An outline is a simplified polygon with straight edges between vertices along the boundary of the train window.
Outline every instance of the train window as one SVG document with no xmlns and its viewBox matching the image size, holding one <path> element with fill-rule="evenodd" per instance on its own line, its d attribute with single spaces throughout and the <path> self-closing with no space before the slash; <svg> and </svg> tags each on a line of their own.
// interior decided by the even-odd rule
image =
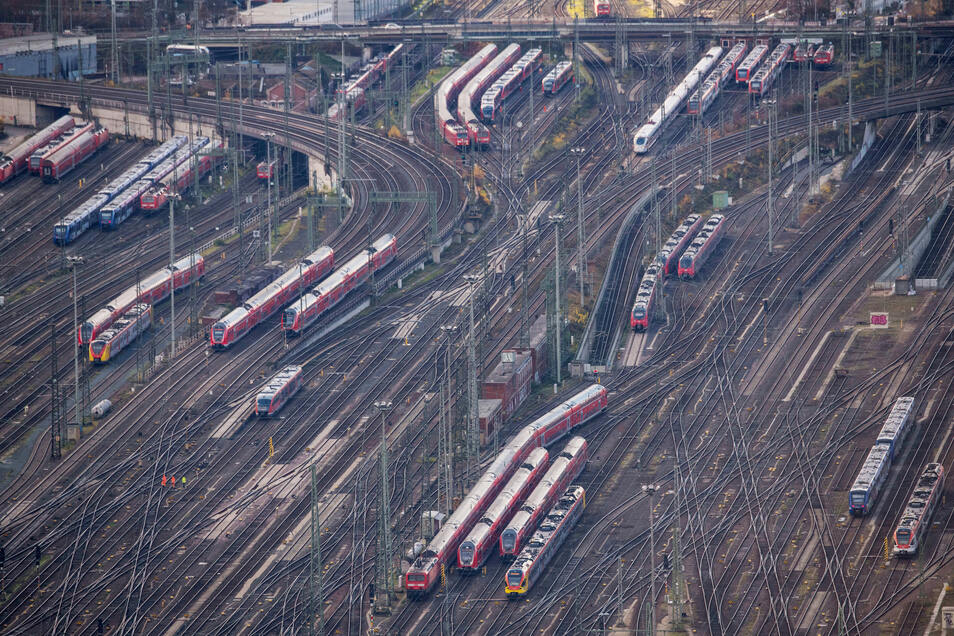
<svg viewBox="0 0 954 636">
<path fill-rule="evenodd" d="M 507 580 L 508 586 L 513 587 L 519 587 L 522 581 L 523 575 L 522 570 L 515 569 L 507 572 Z"/>
</svg>

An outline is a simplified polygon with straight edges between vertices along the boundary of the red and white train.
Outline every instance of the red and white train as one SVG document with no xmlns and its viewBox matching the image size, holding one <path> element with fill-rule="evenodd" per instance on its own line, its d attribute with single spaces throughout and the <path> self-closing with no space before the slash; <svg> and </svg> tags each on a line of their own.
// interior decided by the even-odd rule
<svg viewBox="0 0 954 636">
<path fill-rule="evenodd" d="M 525 462 L 520 466 L 458 548 L 457 566 L 465 572 L 474 573 L 480 569 L 494 549 L 500 533 L 512 517 L 528 494 L 545 472 L 549 455 L 545 448 L 537 448 L 532 451 Z"/>
<path fill-rule="evenodd" d="M 89 344 L 88 352 L 90 361 L 99 364 L 105 364 L 117 355 L 152 325 L 152 308 L 150 304 L 140 303 L 135 306 Z"/>
<path fill-rule="evenodd" d="M 560 91 L 564 85 L 574 78 L 572 62 L 568 60 L 565 60 L 560 62 L 543 77 L 542 84 L 543 95 L 550 98 Z"/>
<path fill-rule="evenodd" d="M 367 65 L 359 76 L 342 87 L 344 105 L 339 100 L 328 108 L 328 118 L 334 121 L 339 121 L 347 112 L 346 104 L 355 112 L 361 111 L 366 102 L 366 91 L 380 78 L 384 75 L 388 68 L 393 67 L 404 51 L 404 44 L 399 44 L 387 55 Z"/>
<path fill-rule="evenodd" d="M 234 309 L 222 319 L 214 324 L 211 331 L 210 342 L 213 349 L 221 350 L 229 348 L 253 328 L 272 315 L 280 308 L 288 304 L 301 288 L 324 278 L 334 266 L 334 253 L 331 247 L 323 246 L 307 256 L 250 298 L 240 307 Z"/>
<path fill-rule="evenodd" d="M 755 74 L 750 81 L 748 92 L 762 97 L 769 89 L 784 67 L 786 61 L 789 57 L 791 49 L 791 45 L 783 43 L 777 46 L 766 61 Z"/>
<path fill-rule="evenodd" d="M 75 122 L 71 116 L 65 115 L 17 146 L 9 152 L 4 154 L 0 160 L 0 184 L 5 183 L 28 168 L 29 159 L 36 150 L 44 146 L 57 137 L 66 133 L 74 128 Z"/>
<path fill-rule="evenodd" d="M 539 483 L 516 512 L 509 523 L 500 534 L 499 546 L 501 557 L 507 560 L 514 560 L 524 547 L 526 541 L 538 526 L 543 516 L 552 506 L 560 495 L 579 475 L 585 466 L 587 458 L 587 443 L 583 437 L 575 436 L 566 445 L 559 455 L 555 458 Z"/>
<path fill-rule="evenodd" d="M 391 234 L 385 234 L 372 245 L 371 254 L 362 253 L 354 257 L 338 268 L 321 283 L 295 301 L 282 312 L 281 327 L 288 336 L 296 336 L 336 305 L 349 293 L 364 282 L 372 271 L 378 271 L 395 259 L 398 250 L 396 237 Z"/>
<path fill-rule="evenodd" d="M 736 69 L 745 56 L 747 46 L 745 42 L 738 42 L 726 55 L 715 69 L 711 71 L 702 84 L 693 93 L 689 99 L 687 108 L 688 114 L 703 114 L 718 96 L 721 90 L 728 80 L 735 76 Z"/>
<path fill-rule="evenodd" d="M 703 223 L 701 215 L 694 214 L 689 216 L 676 228 L 659 253 L 657 258 L 661 264 L 663 277 L 676 274 L 679 257 L 689 243 L 693 240 Z"/>
<path fill-rule="evenodd" d="M 42 178 L 46 182 L 57 182 L 77 166 L 106 145 L 110 139 L 108 129 L 100 128 L 95 130 L 85 131 L 71 142 L 53 153 L 44 156 L 41 167 Z"/>
<path fill-rule="evenodd" d="M 274 178 L 277 164 L 278 165 L 278 159 L 274 159 L 270 162 L 266 161 L 259 162 L 256 167 L 256 174 L 258 179 L 265 180 L 270 178 Z"/>
<path fill-rule="evenodd" d="M 431 590 L 440 579 L 441 565 L 449 563 L 457 554 L 457 548 L 483 514 L 510 476 L 525 460 L 533 449 L 550 444 L 565 436 L 574 428 L 601 413 L 607 407 L 607 393 L 605 388 L 597 384 L 587 388 L 523 428 L 508 442 L 457 508 L 405 574 L 405 588 L 410 596 L 422 596 Z"/>
<path fill-rule="evenodd" d="M 574 485 L 568 488 L 549 511 L 538 529 L 528 541 L 527 545 L 507 571 L 505 575 L 505 593 L 509 599 L 515 599 L 525 595 L 540 577 L 549 562 L 559 549 L 578 521 L 585 507 L 585 491 L 582 486 Z"/>
<path fill-rule="evenodd" d="M 530 49 L 482 95 L 480 105 L 481 115 L 485 122 L 492 123 L 504 100 L 518 89 L 525 80 L 533 75 L 539 67 L 542 59 L 542 49 Z M 531 91 L 534 87 L 532 81 Z"/>
<path fill-rule="evenodd" d="M 198 155 L 198 148 L 194 161 L 191 155 L 166 174 L 147 192 L 141 195 L 139 202 L 140 209 L 148 211 L 163 209 L 167 203 L 170 195 L 185 193 L 200 179 L 212 169 L 215 164 L 219 161 L 220 157 L 214 154 L 204 154 Z M 219 140 L 211 141 L 209 148 L 213 151 L 221 149 L 222 144 Z"/>
<path fill-rule="evenodd" d="M 798 63 L 812 61 L 813 59 L 815 48 L 813 44 L 808 43 L 797 44 L 792 53 L 792 61 Z"/>
<path fill-rule="evenodd" d="M 831 44 L 823 46 L 819 46 L 816 50 L 813 57 L 813 63 L 817 66 L 826 67 L 832 64 L 834 60 L 834 46 Z"/>
<path fill-rule="evenodd" d="M 77 336 L 80 345 L 85 345 L 89 343 L 132 308 L 136 303 L 156 304 L 169 296 L 173 288 L 177 290 L 186 287 L 204 276 L 205 270 L 204 258 L 198 252 L 177 260 L 172 266 L 161 269 L 141 280 L 138 285 L 132 286 L 95 313 L 79 326 Z"/>
<path fill-rule="evenodd" d="M 894 542 L 893 555 L 900 557 L 911 557 L 916 556 L 923 541 L 935 508 L 943 492 L 944 476 L 944 467 L 939 463 L 929 463 L 925 467 L 905 508 L 894 534 Z"/>
<path fill-rule="evenodd" d="M 256 396 L 255 403 L 255 414 L 260 417 L 267 417 L 274 416 L 300 388 L 303 366 L 291 365 L 284 368 L 269 379 Z"/>
<path fill-rule="evenodd" d="M 497 46 L 493 44 L 488 44 L 475 55 L 457 69 L 451 72 L 442 82 L 435 93 L 435 110 L 444 140 L 449 144 L 460 149 L 469 146 L 469 137 L 466 129 L 458 123 L 453 113 L 451 106 L 467 83 L 497 54 Z"/>
<path fill-rule="evenodd" d="M 631 314 L 631 327 L 636 331 L 647 331 L 652 318 L 652 314 L 661 270 L 658 260 L 654 260 L 646 270 L 639 285 Z"/>
<path fill-rule="evenodd" d="M 736 70 L 736 81 L 739 83 L 748 83 L 754 76 L 762 62 L 768 54 L 769 49 L 768 45 L 760 44 L 755 46 L 738 66 Z"/>
<path fill-rule="evenodd" d="M 29 161 L 29 173 L 40 176 L 42 173 L 42 165 L 45 158 L 73 142 L 82 134 L 93 130 L 93 122 L 82 122 L 70 131 L 53 139 L 47 144 L 33 152 L 30 156 Z"/>
<path fill-rule="evenodd" d="M 464 126 L 468 133 L 469 142 L 477 147 L 484 146 L 490 143 L 490 133 L 488 128 L 480 122 L 473 110 L 473 104 L 476 99 L 479 103 L 481 97 L 487 89 L 491 85 L 519 59 L 521 51 L 520 45 L 510 44 L 472 78 L 465 86 L 458 97 L 457 116 L 459 123 Z"/>
<path fill-rule="evenodd" d="M 594 0 L 593 9 L 595 17 L 606 17 L 611 15 L 611 5 L 609 0 Z"/>
<path fill-rule="evenodd" d="M 721 239 L 724 228 L 725 217 L 719 214 L 710 216 L 697 236 L 680 258 L 677 273 L 680 278 L 686 280 L 694 278 L 699 272 L 702 266 L 715 249 Z"/>
</svg>

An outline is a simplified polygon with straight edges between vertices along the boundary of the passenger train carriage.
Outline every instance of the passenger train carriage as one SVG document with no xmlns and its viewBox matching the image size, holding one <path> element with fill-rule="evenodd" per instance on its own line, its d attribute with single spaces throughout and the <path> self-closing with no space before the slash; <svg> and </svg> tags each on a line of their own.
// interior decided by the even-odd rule
<svg viewBox="0 0 954 636">
<path fill-rule="evenodd" d="M 770 89 L 775 80 L 783 69 L 791 51 L 791 45 L 783 43 L 777 46 L 766 61 L 759 69 L 752 78 L 749 83 L 749 88 L 748 93 L 760 96 L 764 96 Z"/>
<path fill-rule="evenodd" d="M 458 148 L 469 146 L 469 137 L 466 129 L 458 123 L 452 112 L 451 105 L 457 98 L 460 92 L 464 87 L 498 52 L 497 46 L 493 44 L 488 44 L 461 66 L 449 74 L 442 82 L 435 93 L 435 110 L 444 140 L 451 145 Z"/>
<path fill-rule="evenodd" d="M 702 215 L 692 214 L 685 219 L 673 232 L 659 253 L 658 259 L 661 264 L 662 276 L 669 276 L 677 273 L 678 260 L 685 248 L 695 237 L 703 223 Z"/>
<path fill-rule="evenodd" d="M 110 328 L 106 330 L 90 343 L 88 348 L 89 360 L 94 363 L 107 363 L 141 335 L 152 323 L 152 306 L 145 303 L 139 303 L 123 315 L 121 319 L 114 322 Z"/>
<path fill-rule="evenodd" d="M 916 556 L 929 526 L 931 518 L 943 491 L 944 477 L 944 467 L 939 463 L 929 463 L 925 467 L 919 478 L 903 512 L 894 534 L 893 555 L 900 557 L 911 557 Z"/>
<path fill-rule="evenodd" d="M 77 336 L 79 344 L 84 345 L 88 344 L 138 303 L 156 304 L 169 296 L 173 288 L 177 290 L 186 287 L 203 277 L 205 272 L 204 258 L 200 254 L 196 253 L 182 258 L 174 263 L 171 269 L 166 267 L 142 279 L 138 285 L 133 285 L 86 320 L 79 326 Z"/>
<path fill-rule="evenodd" d="M 702 266 L 708 259 L 714 251 L 722 237 L 726 218 L 722 215 L 717 214 L 709 217 L 705 224 L 679 259 L 677 273 L 680 278 L 685 280 L 694 278 L 699 272 Z"/>
<path fill-rule="evenodd" d="M 876 439 L 876 444 L 888 446 L 889 452 L 889 459 L 893 463 L 900 452 L 904 440 L 910 430 L 913 417 L 914 397 L 897 397 Z"/>
<path fill-rule="evenodd" d="M 487 89 L 491 85 L 519 59 L 521 50 L 520 46 L 516 44 L 510 44 L 472 78 L 465 86 L 458 97 L 457 114 L 458 122 L 467 130 L 470 143 L 478 147 L 487 145 L 490 141 L 489 129 L 481 123 L 473 110 L 474 101 L 480 102 L 481 97 Z"/>
<path fill-rule="evenodd" d="M 605 17 L 610 16 L 612 12 L 611 7 L 611 3 L 607 0 L 594 0 L 593 9 L 595 17 Z"/>
<path fill-rule="evenodd" d="M 110 139 L 108 130 L 104 128 L 84 132 L 71 143 L 62 147 L 56 152 L 46 156 L 42 160 L 40 170 L 43 180 L 48 183 L 57 182 L 89 157 L 106 145 Z"/>
<path fill-rule="evenodd" d="M 587 457 L 587 443 L 583 437 L 575 436 L 566 445 L 552 463 L 540 482 L 516 512 L 511 520 L 501 533 L 499 544 L 501 557 L 507 560 L 514 560 L 523 548 L 526 541 L 538 526 L 543 516 L 552 506 L 557 499 L 580 474 L 585 466 Z"/>
<path fill-rule="evenodd" d="M 458 548 L 457 566 L 465 572 L 476 572 L 482 567 L 489 555 L 493 552 L 500 533 L 512 517 L 530 491 L 542 476 L 547 467 L 548 453 L 545 448 L 537 448 L 532 451 L 524 463 L 520 466 Z"/>
<path fill-rule="evenodd" d="M 585 507 L 585 492 L 583 486 L 575 485 L 569 487 L 547 514 L 539 528 L 532 536 L 523 550 L 505 574 L 505 593 L 509 599 L 519 598 L 527 593 L 539 579 L 548 564 L 577 523 Z"/>
<path fill-rule="evenodd" d="M 717 46 L 709 49 L 693 68 L 669 93 L 661 106 L 652 113 L 645 124 L 638 129 L 633 137 L 634 151 L 637 155 L 648 152 L 674 116 L 679 113 L 683 104 L 701 82 L 703 77 L 714 67 L 722 53 L 723 49 Z"/>
<path fill-rule="evenodd" d="M 813 63 L 817 66 L 826 67 L 832 64 L 834 60 L 834 47 L 831 43 L 825 46 L 819 46 L 815 52 L 813 58 Z"/>
<path fill-rule="evenodd" d="M 213 348 L 219 350 L 226 349 L 233 345 L 252 329 L 291 301 L 301 288 L 325 277 L 334 265 L 334 252 L 330 247 L 322 246 L 289 269 L 219 321 L 214 324 L 211 331 L 210 343 Z"/>
<path fill-rule="evenodd" d="M 560 62 L 543 77 L 542 84 L 542 89 L 545 97 L 551 97 L 558 93 L 567 82 L 574 78 L 572 61 L 565 60 Z"/>
<path fill-rule="evenodd" d="M 82 122 L 69 131 L 52 139 L 48 143 L 34 151 L 30 156 L 28 164 L 30 173 L 36 175 L 42 175 L 42 166 L 44 159 L 75 142 L 82 134 L 93 130 L 93 122 Z"/>
<path fill-rule="evenodd" d="M 64 115 L 0 157 L 0 184 L 5 183 L 28 168 L 31 155 L 38 149 L 45 146 L 51 141 L 57 137 L 67 133 L 75 127 L 75 121 L 70 115 Z"/>
<path fill-rule="evenodd" d="M 397 254 L 397 239 L 391 234 L 385 234 L 372 245 L 372 254 L 363 253 L 354 257 L 333 271 L 325 280 L 293 302 L 282 312 L 281 327 L 288 336 L 297 336 L 326 312 L 335 306 L 354 289 L 364 283 L 372 271 L 378 271 L 393 261 Z"/>
<path fill-rule="evenodd" d="M 284 368 L 269 379 L 256 396 L 255 401 L 255 414 L 260 417 L 274 416 L 300 388 L 303 366 L 291 365 Z"/>
<path fill-rule="evenodd" d="M 896 399 L 849 493 L 849 512 L 855 516 L 863 516 L 868 514 L 876 501 L 882 485 L 888 474 L 891 465 L 900 453 L 914 415 L 914 398 L 906 396 Z"/>
<path fill-rule="evenodd" d="M 754 76 L 756 72 L 768 53 L 769 47 L 763 44 L 759 44 L 753 48 L 742 62 L 738 66 L 736 70 L 736 82 L 747 84 Z"/>
<path fill-rule="evenodd" d="M 508 70 L 487 89 L 480 101 L 480 110 L 481 116 L 485 122 L 489 123 L 493 122 L 502 104 L 508 97 L 519 89 L 522 84 L 528 77 L 532 77 L 539 67 L 542 57 L 542 50 L 534 48 L 529 50 Z M 531 91 L 534 85 L 531 81 Z"/>
<path fill-rule="evenodd" d="M 692 114 L 704 114 L 718 96 L 723 86 L 727 83 L 729 79 L 734 78 L 736 68 L 743 58 L 747 49 L 746 42 L 739 42 L 730 50 L 716 68 L 712 70 L 703 82 L 691 95 L 688 102 L 687 113 Z"/>
<path fill-rule="evenodd" d="M 457 553 L 457 548 L 514 471 L 527 457 L 534 448 L 552 443 L 563 437 L 572 429 L 602 412 L 607 404 L 607 393 L 605 388 L 597 384 L 586 388 L 519 431 L 502 450 L 430 543 L 405 574 L 405 588 L 410 596 L 421 596 L 431 590 L 440 579 L 440 566 L 449 562 Z"/>
<path fill-rule="evenodd" d="M 661 270 L 658 261 L 654 261 L 644 274 L 639 285 L 631 314 L 631 327 L 636 331 L 643 331 L 648 330 L 654 305 L 657 289 L 657 283 Z"/>
</svg>

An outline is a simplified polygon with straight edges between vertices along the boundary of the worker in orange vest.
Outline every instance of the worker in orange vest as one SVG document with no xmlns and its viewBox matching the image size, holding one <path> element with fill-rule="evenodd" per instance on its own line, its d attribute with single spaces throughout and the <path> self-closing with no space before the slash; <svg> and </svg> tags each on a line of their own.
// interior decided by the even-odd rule
<svg viewBox="0 0 954 636">
<path fill-rule="evenodd" d="M 175 488 L 176 480 L 176 479 L 173 474 L 173 476 L 171 478 L 171 485 L 173 489 Z"/>
<path fill-rule="evenodd" d="M 167 478 L 165 474 L 163 474 L 161 482 L 163 487 L 165 487 L 167 484 Z"/>
</svg>

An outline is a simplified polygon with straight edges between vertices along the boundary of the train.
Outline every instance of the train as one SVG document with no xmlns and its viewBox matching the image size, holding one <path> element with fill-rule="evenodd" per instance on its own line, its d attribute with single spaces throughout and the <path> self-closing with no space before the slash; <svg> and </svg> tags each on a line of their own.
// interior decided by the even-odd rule
<svg viewBox="0 0 954 636">
<path fill-rule="evenodd" d="M 577 523 L 585 508 L 585 491 L 582 486 L 574 485 L 568 488 L 547 514 L 539 528 L 532 536 L 523 550 L 505 574 L 505 592 L 508 599 L 517 599 L 523 597 L 539 579 L 548 564 Z"/>
<path fill-rule="evenodd" d="M 466 129 L 458 123 L 451 110 L 450 104 L 456 99 L 463 88 L 497 53 L 498 49 L 495 44 L 487 44 L 476 54 L 458 68 L 447 75 L 441 83 L 435 93 L 435 110 L 444 141 L 460 150 L 469 146 L 469 136 Z"/>
<path fill-rule="evenodd" d="M 798 63 L 812 61 L 814 56 L 814 52 L 815 48 L 813 44 L 809 43 L 803 43 L 796 46 L 792 53 L 792 61 Z"/>
<path fill-rule="evenodd" d="M 939 463 L 929 463 L 924 468 L 906 505 L 893 536 L 894 541 L 893 554 L 898 557 L 912 557 L 917 555 L 935 508 L 943 492 L 944 476 L 944 467 Z"/>
<path fill-rule="evenodd" d="M 755 95 L 764 96 L 783 69 L 786 61 L 790 55 L 791 47 L 788 43 L 780 43 L 772 52 L 766 61 L 758 70 L 749 82 L 748 92 Z"/>
<path fill-rule="evenodd" d="M 736 82 L 747 84 L 755 74 L 764 59 L 768 53 L 769 47 L 763 44 L 757 44 L 749 53 L 736 69 Z"/>
<path fill-rule="evenodd" d="M 354 257 L 332 272 L 325 280 L 293 302 L 282 312 L 281 327 L 287 336 L 296 336 L 338 303 L 355 288 L 362 284 L 369 276 L 372 271 L 377 271 L 386 266 L 396 258 L 398 250 L 397 239 L 391 234 L 384 234 L 371 247 L 371 254 L 362 253 Z"/>
<path fill-rule="evenodd" d="M 285 367 L 269 379 L 256 396 L 254 404 L 255 415 L 261 417 L 270 417 L 275 415 L 300 388 L 303 366 L 290 365 Z"/>
<path fill-rule="evenodd" d="M 693 92 L 688 101 L 687 110 L 688 114 L 704 114 L 708 108 L 718 96 L 722 89 L 729 79 L 734 77 L 736 68 L 744 57 L 747 49 L 747 43 L 738 41 L 730 50 L 714 70 L 713 69 L 699 87 Z"/>
<path fill-rule="evenodd" d="M 501 532 L 531 490 L 535 486 L 546 470 L 549 457 L 546 448 L 535 448 L 525 461 L 515 472 L 458 548 L 457 566 L 464 572 L 475 573 L 481 568 L 493 551 Z"/>
<path fill-rule="evenodd" d="M 421 597 L 432 589 L 440 579 L 441 566 L 448 563 L 457 553 L 457 548 L 511 475 L 524 461 L 533 449 L 553 443 L 568 434 L 571 430 L 603 412 L 607 405 L 607 391 L 602 385 L 594 384 L 581 391 L 520 430 L 504 447 L 457 508 L 405 574 L 405 588 L 411 597 Z"/>
<path fill-rule="evenodd" d="M 677 272 L 679 278 L 686 280 L 694 278 L 720 242 L 724 230 L 725 220 L 724 215 L 717 214 L 710 216 L 690 245 L 680 257 Z"/>
<path fill-rule="evenodd" d="M 695 237 L 702 225 L 702 215 L 692 214 L 685 219 L 674 231 L 658 254 L 663 276 L 669 276 L 677 273 L 678 259 L 687 246 Z"/>
<path fill-rule="evenodd" d="M 476 148 L 490 144 L 490 133 L 488 128 L 482 124 L 473 110 L 473 104 L 475 100 L 480 101 L 481 97 L 490 86 L 520 58 L 521 48 L 518 44 L 510 44 L 499 53 L 465 85 L 458 98 L 457 117 L 460 124 L 467 130 L 470 143 Z"/>
<path fill-rule="evenodd" d="M 542 84 L 542 90 L 545 97 L 551 97 L 557 94 L 567 82 L 572 80 L 574 77 L 572 61 L 565 60 L 560 62 L 543 77 Z"/>
<path fill-rule="evenodd" d="M 657 289 L 657 285 L 661 272 L 658 260 L 654 259 L 653 263 L 647 268 L 640 282 L 631 313 L 631 327 L 635 331 L 647 331 L 651 321 Z"/>
<path fill-rule="evenodd" d="M 817 66 L 822 67 L 826 67 L 832 64 L 834 60 L 834 46 L 831 44 L 823 46 L 819 46 L 816 50 L 813 57 L 813 63 Z"/>
<path fill-rule="evenodd" d="M 864 516 L 870 513 L 876 501 L 891 465 L 900 452 L 914 413 L 914 397 L 904 396 L 897 399 L 893 405 L 848 494 L 848 505 L 849 513 L 854 516 Z"/>
<path fill-rule="evenodd" d="M 611 3 L 607 0 L 594 0 L 593 5 L 593 12 L 596 17 L 607 17 L 611 15 Z"/>
<path fill-rule="evenodd" d="M 399 57 L 403 54 L 405 45 L 403 43 L 397 45 L 392 51 L 385 56 L 369 64 L 358 77 L 342 86 L 343 100 L 355 112 L 359 112 L 366 102 L 366 92 L 389 68 L 393 67 Z M 343 104 L 336 102 L 328 108 L 328 118 L 333 121 L 340 121 L 347 111 Z"/>
<path fill-rule="evenodd" d="M 8 152 L 0 158 L 0 185 L 7 182 L 28 168 L 28 163 L 31 156 L 36 150 L 44 146 L 57 137 L 67 133 L 75 127 L 75 121 L 70 115 L 64 115 Z"/>
<path fill-rule="evenodd" d="M 57 182 L 85 160 L 107 145 L 110 139 L 109 132 L 106 128 L 99 128 L 95 130 L 86 131 L 73 140 L 73 142 L 62 147 L 57 151 L 44 157 L 41 166 L 41 172 L 44 182 L 52 183 Z"/>
<path fill-rule="evenodd" d="M 68 132 L 53 139 L 45 145 L 32 153 L 29 158 L 28 167 L 30 173 L 38 176 L 42 174 L 42 170 L 43 160 L 73 142 L 82 134 L 93 130 L 93 122 L 81 122 Z"/>
<path fill-rule="evenodd" d="M 138 303 L 156 304 L 169 296 L 173 289 L 178 290 L 184 288 L 202 278 L 205 272 L 204 258 L 198 252 L 179 259 L 170 267 L 160 269 L 126 290 L 79 325 L 76 336 L 80 345 L 87 345 Z"/>
<path fill-rule="evenodd" d="M 100 213 L 102 209 L 140 180 L 150 171 L 188 142 L 187 136 L 178 135 L 165 142 L 108 184 L 96 194 L 54 225 L 53 240 L 56 245 L 65 245 L 75 240 L 87 230 L 95 222 L 101 220 Z"/>
<path fill-rule="evenodd" d="M 118 320 L 89 343 L 88 354 L 90 362 L 101 364 L 107 363 L 141 335 L 152 323 L 152 306 L 146 303 L 140 303 L 135 305 Z"/>
<path fill-rule="evenodd" d="M 265 180 L 270 178 L 274 178 L 276 165 L 278 164 L 279 159 L 274 159 L 272 160 L 259 162 L 256 167 L 256 175 L 258 179 Z"/>
<path fill-rule="evenodd" d="M 252 329 L 270 316 L 281 307 L 288 304 L 299 289 L 324 278 L 334 266 L 334 252 L 331 247 L 322 246 L 288 269 L 288 270 L 212 326 L 210 338 L 210 346 L 216 350 L 224 350 L 233 345 Z"/>
<path fill-rule="evenodd" d="M 139 204 L 140 210 L 153 211 L 164 208 L 170 196 L 186 192 L 219 161 L 220 157 L 212 154 L 203 154 L 193 160 L 199 149 L 194 153 L 189 153 L 188 157 L 167 171 L 159 168 L 155 169 L 156 174 L 151 173 L 146 177 L 152 184 L 149 190 L 140 197 Z M 221 149 L 222 145 L 219 140 L 210 142 L 209 147 L 213 152 Z"/>
<path fill-rule="evenodd" d="M 633 140 L 635 153 L 640 154 L 648 152 L 673 116 L 679 112 L 682 104 L 693 92 L 700 83 L 703 77 L 715 66 L 723 51 L 722 47 L 711 47 L 707 52 L 667 96 L 662 105 L 652 113 L 645 124 L 636 131 Z"/>
<path fill-rule="evenodd" d="M 557 499 L 581 473 L 586 464 L 588 447 L 586 440 L 579 436 L 574 436 L 554 460 L 540 482 L 523 503 L 500 534 L 499 545 L 500 554 L 503 559 L 513 561 L 522 550 L 526 541 L 537 527 L 544 514 L 550 509 Z"/>
<path fill-rule="evenodd" d="M 491 85 L 481 98 L 480 103 L 481 116 L 485 122 L 492 123 L 504 100 L 517 90 L 528 77 L 532 77 L 539 67 L 542 57 L 542 49 L 535 48 L 527 51 L 516 63 Z M 534 85 L 531 81 L 531 91 Z"/>
</svg>

